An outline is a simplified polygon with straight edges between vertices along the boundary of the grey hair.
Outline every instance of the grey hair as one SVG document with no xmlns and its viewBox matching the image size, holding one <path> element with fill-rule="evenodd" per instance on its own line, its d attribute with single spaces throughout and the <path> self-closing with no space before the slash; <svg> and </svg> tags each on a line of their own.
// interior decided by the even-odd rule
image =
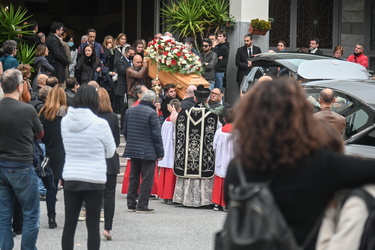
<svg viewBox="0 0 375 250">
<path fill-rule="evenodd" d="M 3 47 L 3 51 L 5 55 L 11 55 L 13 53 L 14 49 L 18 48 L 17 47 L 17 45 L 16 41 L 12 40 L 8 40 L 4 42 Z"/>
<path fill-rule="evenodd" d="M 167 32 L 164 33 L 164 37 L 165 36 L 173 37 L 172 33 L 167 31 Z"/>
<path fill-rule="evenodd" d="M 84 41 L 88 40 L 88 39 L 87 35 L 83 35 L 81 38 L 81 43 Z"/>
<path fill-rule="evenodd" d="M 142 92 L 142 88 L 146 86 L 144 85 L 139 85 L 137 86 L 136 86 L 134 90 L 134 94 L 136 98 L 137 100 L 138 98 L 138 94 L 141 94 Z"/>
<path fill-rule="evenodd" d="M 4 94 L 10 94 L 14 92 L 21 83 L 23 83 L 23 79 L 21 71 L 20 71 L 17 69 L 12 68 L 5 71 L 1 77 L 1 78 L 0 82 L 3 89 Z"/>
<path fill-rule="evenodd" d="M 141 97 L 141 101 L 144 101 L 153 103 L 155 101 L 156 97 L 156 95 L 154 91 L 150 90 L 146 90 L 142 95 Z"/>
</svg>

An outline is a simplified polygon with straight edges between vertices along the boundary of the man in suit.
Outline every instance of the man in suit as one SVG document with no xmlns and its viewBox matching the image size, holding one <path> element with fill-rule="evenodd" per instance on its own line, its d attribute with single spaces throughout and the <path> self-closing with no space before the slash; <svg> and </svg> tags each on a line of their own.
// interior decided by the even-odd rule
<svg viewBox="0 0 375 250">
<path fill-rule="evenodd" d="M 55 70 L 54 69 L 53 75 L 57 77 L 59 81 L 59 83 L 63 83 L 65 79 L 65 68 L 69 63 L 69 61 L 66 55 L 64 47 L 59 38 L 62 34 L 64 31 L 64 27 L 63 23 L 58 22 L 54 22 L 51 26 L 50 31 L 51 32 L 48 36 L 46 40 L 46 46 L 48 47 L 49 53 L 47 57 L 46 57 L 49 63 L 53 66 Z"/>
<path fill-rule="evenodd" d="M 318 55 L 323 55 L 323 51 L 322 51 L 318 48 L 320 43 L 320 39 L 319 39 L 315 37 L 314 37 L 310 39 L 310 48 L 309 53 L 315 54 Z"/>
<path fill-rule="evenodd" d="M 114 112 L 122 114 L 121 115 L 121 126 L 122 128 L 123 124 L 125 113 L 128 107 L 127 104 L 127 96 L 125 100 L 125 94 L 127 94 L 127 84 L 126 73 L 127 69 L 133 66 L 133 61 L 132 63 L 135 53 L 135 49 L 132 47 L 126 47 L 124 51 L 124 55 L 119 59 L 117 61 L 115 65 L 115 68 L 117 68 L 118 78 L 115 89 L 115 106 L 114 104 L 115 109 Z"/>
<path fill-rule="evenodd" d="M 245 45 L 242 47 L 238 48 L 236 55 L 236 66 L 238 67 L 237 76 L 237 80 L 238 84 L 241 84 L 243 78 L 250 70 L 252 66 L 251 60 L 250 62 L 249 59 L 252 55 L 254 55 L 262 53 L 260 48 L 256 46 L 253 45 L 253 35 L 251 34 L 246 34 L 244 37 L 244 41 Z"/>
</svg>

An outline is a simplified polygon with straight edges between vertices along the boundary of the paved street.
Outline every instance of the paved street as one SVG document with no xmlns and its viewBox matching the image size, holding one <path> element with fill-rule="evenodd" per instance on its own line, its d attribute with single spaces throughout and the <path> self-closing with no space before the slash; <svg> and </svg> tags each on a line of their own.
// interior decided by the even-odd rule
<svg viewBox="0 0 375 250">
<path fill-rule="evenodd" d="M 148 249 L 178 250 L 188 249 L 201 250 L 213 249 L 213 245 L 214 233 L 221 228 L 225 218 L 226 213 L 221 211 L 216 212 L 211 209 L 195 208 L 189 208 L 181 206 L 169 205 L 164 204 L 161 199 L 154 200 L 150 200 L 150 207 L 155 209 L 155 214 L 144 214 L 130 213 L 126 211 L 126 195 L 121 194 L 121 184 L 117 184 L 117 188 L 115 217 L 112 231 L 113 241 L 105 242 L 102 236 L 101 249 L 106 249 L 110 250 L 117 249 L 147 250 Z M 40 228 L 37 246 L 39 250 L 44 250 L 61 249 L 61 241 L 64 219 L 64 212 L 63 191 L 59 191 L 57 205 L 57 220 L 58 228 L 54 229 L 48 229 L 46 205 L 45 202 L 41 202 L 41 211 Z M 77 228 L 75 239 L 75 249 L 86 249 L 87 233 L 84 222 L 79 222 Z M 20 249 L 20 242 L 21 236 L 15 237 L 15 245 L 14 249 Z M 103 231 L 104 223 L 101 223 L 101 232 Z"/>
</svg>

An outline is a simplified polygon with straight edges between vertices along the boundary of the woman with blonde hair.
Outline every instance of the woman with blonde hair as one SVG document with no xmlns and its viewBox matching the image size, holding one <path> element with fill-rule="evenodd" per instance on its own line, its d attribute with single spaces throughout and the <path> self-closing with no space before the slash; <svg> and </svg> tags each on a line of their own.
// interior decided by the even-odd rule
<svg viewBox="0 0 375 250">
<path fill-rule="evenodd" d="M 106 59 L 105 66 L 109 68 L 109 71 L 113 71 L 115 54 L 115 41 L 113 37 L 109 35 L 107 35 L 104 39 L 102 46 L 104 50 L 104 55 L 105 53 Z"/>
<path fill-rule="evenodd" d="M 104 219 L 105 219 L 103 235 L 106 240 L 112 240 L 112 236 L 110 232 L 112 229 L 112 224 L 114 215 L 115 207 L 115 195 L 117 179 L 117 175 L 119 172 L 120 165 L 119 164 L 119 156 L 116 151 L 113 157 L 106 160 L 107 166 L 107 180 L 105 185 L 104 196 Z M 113 136 L 115 140 L 116 147 L 118 147 L 120 142 L 120 135 L 118 119 L 117 115 L 113 112 L 110 101 L 108 93 L 104 88 L 100 87 L 97 92 L 99 96 L 99 108 L 98 117 L 105 119 L 108 123 L 111 129 Z"/>
<path fill-rule="evenodd" d="M 228 167 L 225 184 L 225 199 L 231 211 L 229 191 L 240 185 L 239 171 L 244 173 L 246 182 L 255 183 L 268 183 L 276 203 L 293 233 L 298 244 L 302 245 L 314 227 L 335 192 L 339 190 L 369 183 L 375 183 L 375 161 L 351 157 L 343 155 L 343 140 L 327 122 L 319 120 L 313 116 L 312 105 L 308 102 L 302 87 L 293 79 L 280 78 L 272 81 L 266 81 L 253 87 L 247 94 L 243 96 L 236 110 L 237 114 L 234 124 L 235 138 L 235 157 Z M 311 249 L 316 245 L 312 240 L 306 249 Z"/>
<path fill-rule="evenodd" d="M 115 53 L 114 61 L 114 65 L 116 64 L 117 60 L 121 58 L 124 55 L 126 47 L 130 47 L 130 44 L 127 43 L 127 39 L 126 34 L 122 33 L 120 33 L 117 37 L 115 42 L 116 46 Z"/>
<path fill-rule="evenodd" d="M 39 112 L 39 116 L 44 128 L 45 134 L 42 140 L 46 147 L 46 155 L 51 160 L 49 161 L 54 177 L 54 186 L 51 188 L 47 188 L 46 199 L 49 229 L 57 228 L 56 217 L 56 196 L 59 179 L 62 179 L 62 173 L 65 160 L 65 154 L 61 134 L 61 124 L 62 118 L 67 114 L 67 101 L 65 92 L 60 86 L 54 86 L 49 92 L 47 96 L 46 101 L 43 107 Z"/>
</svg>

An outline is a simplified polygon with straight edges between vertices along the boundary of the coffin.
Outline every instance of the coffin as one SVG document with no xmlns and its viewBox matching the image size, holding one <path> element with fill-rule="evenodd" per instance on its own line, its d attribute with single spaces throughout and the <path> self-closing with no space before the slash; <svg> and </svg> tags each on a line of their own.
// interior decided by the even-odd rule
<svg viewBox="0 0 375 250">
<path fill-rule="evenodd" d="M 169 83 L 177 84 L 176 85 L 176 91 L 178 96 L 182 99 L 185 97 L 187 87 L 190 85 L 193 85 L 197 86 L 201 84 L 202 84 L 206 87 L 204 88 L 209 88 L 209 83 L 201 76 L 193 74 L 187 74 L 171 73 L 163 71 L 159 71 L 158 73 L 158 77 L 162 85 L 163 86 Z M 152 63 L 151 60 L 148 60 L 148 74 L 152 79 L 156 78 L 157 70 L 157 65 Z"/>
</svg>

